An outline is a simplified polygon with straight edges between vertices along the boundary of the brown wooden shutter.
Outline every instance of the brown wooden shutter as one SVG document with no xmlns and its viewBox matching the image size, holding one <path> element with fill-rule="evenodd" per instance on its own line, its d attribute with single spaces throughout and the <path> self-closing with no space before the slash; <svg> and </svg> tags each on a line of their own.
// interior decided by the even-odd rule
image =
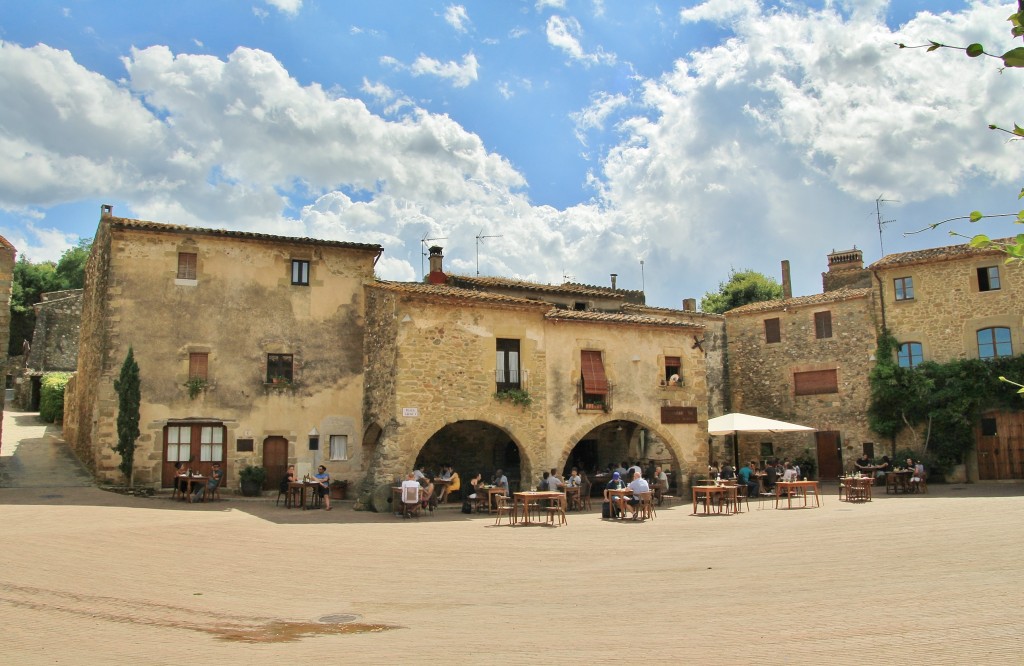
<svg viewBox="0 0 1024 666">
<path fill-rule="evenodd" d="M 772 318 L 764 320 L 765 334 L 766 343 L 777 343 L 781 341 L 781 337 L 780 318 Z"/>
<path fill-rule="evenodd" d="M 585 351 L 581 351 L 581 364 L 584 392 L 588 394 L 603 395 L 607 394 L 609 389 L 601 357 L 601 352 L 597 351 Z"/>
<path fill-rule="evenodd" d="M 208 353 L 190 353 L 189 360 L 189 379 L 193 378 L 208 379 Z"/>
<path fill-rule="evenodd" d="M 182 252 L 178 254 L 178 262 L 177 279 L 184 279 L 195 280 L 197 268 L 197 255 L 194 253 L 186 253 Z"/>
<path fill-rule="evenodd" d="M 837 370 L 832 369 L 818 371 L 800 372 L 794 373 L 794 388 L 796 396 L 838 393 L 838 387 Z"/>
<path fill-rule="evenodd" d="M 832 330 L 831 311 L 815 312 L 814 314 L 815 326 L 817 338 L 832 338 Z"/>
</svg>

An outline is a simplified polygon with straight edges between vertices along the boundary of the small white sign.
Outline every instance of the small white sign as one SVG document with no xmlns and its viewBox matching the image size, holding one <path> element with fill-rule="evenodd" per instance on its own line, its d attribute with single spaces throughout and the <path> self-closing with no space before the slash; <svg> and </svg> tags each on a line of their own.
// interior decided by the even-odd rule
<svg viewBox="0 0 1024 666">
<path fill-rule="evenodd" d="M 419 417 L 419 412 L 418 408 L 412 407 L 402 408 L 402 413 L 403 417 Z"/>
</svg>

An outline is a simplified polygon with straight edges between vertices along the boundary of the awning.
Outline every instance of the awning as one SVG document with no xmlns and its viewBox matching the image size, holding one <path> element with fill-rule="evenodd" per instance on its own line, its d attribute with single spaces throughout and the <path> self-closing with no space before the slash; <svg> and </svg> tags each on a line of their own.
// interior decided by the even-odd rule
<svg viewBox="0 0 1024 666">
<path fill-rule="evenodd" d="M 609 390 L 608 381 L 606 377 L 601 358 L 601 352 L 597 351 L 582 351 L 581 362 L 583 385 L 583 392 L 589 394 L 606 395 Z"/>
<path fill-rule="evenodd" d="M 713 418 L 708 420 L 708 431 L 710 435 L 723 435 L 741 432 L 764 433 L 773 433 L 799 431 L 811 431 L 815 428 L 739 413 L 730 413 L 725 415 Z"/>
</svg>

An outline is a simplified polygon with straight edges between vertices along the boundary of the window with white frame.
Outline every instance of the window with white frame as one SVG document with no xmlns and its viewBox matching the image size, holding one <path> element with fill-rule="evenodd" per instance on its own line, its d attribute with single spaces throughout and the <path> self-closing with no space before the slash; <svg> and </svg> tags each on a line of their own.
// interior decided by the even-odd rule
<svg viewBox="0 0 1024 666">
<path fill-rule="evenodd" d="M 330 460 L 334 461 L 339 460 L 348 460 L 348 435 L 330 435 Z"/>
<path fill-rule="evenodd" d="M 200 462 L 219 462 L 223 460 L 223 428 L 220 426 L 203 426 L 201 430 L 200 453 Z"/>
<path fill-rule="evenodd" d="M 168 426 L 167 433 L 167 445 L 166 462 L 189 462 L 191 454 L 191 426 Z"/>
</svg>

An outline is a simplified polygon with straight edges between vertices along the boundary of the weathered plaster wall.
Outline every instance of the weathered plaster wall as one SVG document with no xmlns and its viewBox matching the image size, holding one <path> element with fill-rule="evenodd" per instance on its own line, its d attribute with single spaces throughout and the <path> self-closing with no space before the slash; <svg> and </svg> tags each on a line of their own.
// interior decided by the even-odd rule
<svg viewBox="0 0 1024 666">
<path fill-rule="evenodd" d="M 0 236 L 0 343 L 4 358 L 6 359 L 9 344 L 10 330 L 10 306 L 13 283 L 13 272 L 16 255 L 15 248 L 4 238 Z M 2 415 L 4 410 L 6 393 L 0 396 L 0 437 L 2 437 Z"/>
</svg>

